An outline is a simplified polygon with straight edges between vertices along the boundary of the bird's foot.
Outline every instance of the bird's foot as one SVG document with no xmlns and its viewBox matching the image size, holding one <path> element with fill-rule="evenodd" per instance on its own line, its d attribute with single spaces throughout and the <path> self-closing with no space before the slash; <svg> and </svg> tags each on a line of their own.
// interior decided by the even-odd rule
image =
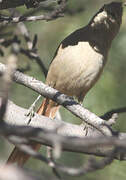
<svg viewBox="0 0 126 180">
<path fill-rule="evenodd" d="M 84 122 L 82 122 L 81 125 L 82 126 L 85 133 L 85 136 L 87 136 L 90 128 L 92 127 L 88 124 Z"/>
</svg>

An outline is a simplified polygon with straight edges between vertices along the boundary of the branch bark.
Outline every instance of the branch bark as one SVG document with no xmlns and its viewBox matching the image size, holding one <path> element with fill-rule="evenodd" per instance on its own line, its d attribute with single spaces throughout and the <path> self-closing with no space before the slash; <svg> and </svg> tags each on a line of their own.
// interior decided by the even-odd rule
<svg viewBox="0 0 126 180">
<path fill-rule="evenodd" d="M 90 125 L 101 132 L 102 134 L 107 135 L 112 135 L 108 127 L 107 129 L 107 121 L 104 120 L 100 118 L 93 113 L 88 110 L 75 101 L 70 97 L 61 93 L 55 89 L 52 88 L 39 81 L 32 77 L 25 75 L 24 74 L 17 71 L 16 70 L 13 76 L 13 80 L 18 83 L 23 85 L 37 92 L 42 95 L 42 96 L 47 97 L 55 101 L 59 104 L 63 106 L 68 110 L 81 119 L 81 120 Z M 6 66 L 1 63 L 0 64 L 0 73 L 4 73 L 6 69 Z"/>
<path fill-rule="evenodd" d="M 17 0 L 10 0 L 12 1 L 8 0 L 2 0 L 0 3 L 0 10 L 5 9 L 12 8 L 16 8 L 17 7 L 26 5 L 27 8 L 33 8 L 39 4 L 41 2 L 46 1 L 44 0 L 35 0 L 33 1 L 29 0 L 31 1 L 25 0 L 19 0 L 21 1 Z"/>
<path fill-rule="evenodd" d="M 45 15 L 31 16 L 27 17 L 23 15 L 21 16 L 17 16 L 15 17 L 11 16 L 7 16 L 0 14 L 0 22 L 3 22 L 4 26 L 5 25 L 9 23 L 18 23 L 24 21 L 32 21 L 41 20 L 45 20 L 50 21 L 48 20 L 53 20 L 59 17 L 63 17 L 64 16 L 63 12 L 65 8 L 66 4 L 66 0 L 59 0 L 62 2 L 60 2 L 58 7 L 56 8 L 51 12 Z M 24 0 L 25 5 L 29 8 L 30 7 L 34 7 L 34 3 L 35 5 L 38 4 L 39 4 L 39 0 Z"/>
<path fill-rule="evenodd" d="M 49 118 L 45 116 L 39 115 L 36 112 L 33 118 L 32 117 L 30 124 L 29 122 L 29 126 L 35 127 L 38 128 L 44 128 L 44 129 L 53 131 L 58 127 L 61 125 L 62 125 L 62 128 L 59 128 L 58 132 L 57 133 L 61 135 L 67 136 L 71 136 L 84 137 L 85 135 L 85 131 L 83 130 L 83 126 L 67 123 L 57 119 L 54 119 L 53 121 Z M 4 121 L 8 124 L 16 126 L 21 126 L 28 125 L 29 119 L 25 114 L 27 114 L 28 110 L 19 106 L 18 106 L 12 102 L 13 101 L 8 100 L 7 110 L 6 111 Z"/>
<path fill-rule="evenodd" d="M 56 141 L 58 140 L 61 144 L 63 150 L 82 153 L 91 154 L 98 156 L 105 157 L 109 154 L 113 145 L 123 146 L 124 147 L 126 146 L 125 141 L 126 137 L 126 133 L 120 133 L 118 138 L 109 137 L 105 137 L 100 133 L 97 131 L 92 129 L 88 132 L 88 136 L 85 137 L 85 132 L 83 128 L 83 126 L 72 124 L 57 120 L 58 119 L 51 120 L 47 117 L 39 115 L 35 113 L 35 115 L 32 119 L 29 125 L 28 124 L 29 119 L 25 116 L 27 109 L 22 108 L 16 105 L 13 102 L 9 101 L 8 102 L 7 110 L 5 114 L 4 121 L 9 125 L 8 127 L 0 125 L 0 134 L 6 136 L 11 135 L 15 135 L 26 138 L 27 136 L 26 140 L 32 140 L 48 146 L 53 146 L 54 140 Z M 125 152 L 121 160 L 126 160 L 126 157 Z M 120 160 L 120 156 L 118 155 L 119 156 L 115 156 L 115 158 Z M 109 145 L 109 149 L 104 147 Z M 97 147 L 100 145 L 100 148 Z M 57 128 L 57 132 L 55 131 Z"/>
</svg>

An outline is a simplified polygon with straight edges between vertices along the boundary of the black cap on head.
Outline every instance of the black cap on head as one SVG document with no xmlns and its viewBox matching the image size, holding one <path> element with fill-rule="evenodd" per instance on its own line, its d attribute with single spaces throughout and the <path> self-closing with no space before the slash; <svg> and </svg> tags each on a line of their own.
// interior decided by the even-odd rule
<svg viewBox="0 0 126 180">
<path fill-rule="evenodd" d="M 119 14 L 117 15 L 122 16 L 122 12 L 123 10 L 122 6 L 122 2 L 113 2 L 109 4 L 105 4 L 103 7 L 103 9 L 107 12 L 111 14 L 114 13 Z"/>
</svg>

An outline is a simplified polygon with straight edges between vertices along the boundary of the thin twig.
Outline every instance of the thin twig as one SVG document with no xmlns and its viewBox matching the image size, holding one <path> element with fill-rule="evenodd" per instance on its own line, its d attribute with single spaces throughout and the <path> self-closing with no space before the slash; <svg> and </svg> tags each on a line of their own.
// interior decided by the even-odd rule
<svg viewBox="0 0 126 180">
<path fill-rule="evenodd" d="M 29 21 L 33 21 L 44 20 L 48 21 L 53 20 L 57 18 L 62 17 L 64 16 L 63 12 L 65 8 L 66 4 L 66 0 L 62 0 L 59 6 L 57 6 L 59 7 L 53 10 L 55 11 L 52 11 L 52 12 L 45 15 L 31 16 L 27 17 L 23 16 L 13 17 L 6 16 L 1 14 L 0 17 L 0 22 L 3 22 L 4 24 L 13 23 L 18 23 L 24 21 L 22 22 Z"/>
<path fill-rule="evenodd" d="M 31 40 L 28 30 L 23 22 L 19 22 L 17 25 L 17 26 L 19 30 L 23 36 L 27 44 L 27 48 L 29 49 L 25 49 L 20 47 L 20 53 L 21 53 L 27 56 L 28 57 L 30 58 L 28 59 L 32 59 L 36 60 L 36 61 L 45 77 L 46 77 L 47 73 L 47 70 L 43 62 L 37 52 L 37 47 L 36 49 L 37 41 L 37 35 L 35 34 L 33 41 Z M 20 16 L 20 12 L 15 9 L 11 9 L 8 11 L 12 14 L 11 15 L 13 14 L 14 17 Z"/>
<path fill-rule="evenodd" d="M 104 115 L 100 116 L 101 118 L 105 120 L 109 120 L 112 116 L 112 115 L 117 113 L 117 114 L 121 113 L 125 113 L 126 111 L 126 107 L 120 107 L 122 108 L 113 109 L 105 113 Z"/>
<path fill-rule="evenodd" d="M 93 158 L 88 160 L 88 162 L 83 165 L 81 166 L 83 167 L 77 168 L 73 168 L 64 166 L 59 164 L 59 166 L 60 167 L 56 168 L 63 172 L 69 175 L 74 176 L 78 176 L 85 175 L 90 172 L 93 172 L 97 170 L 102 169 L 106 166 L 112 163 L 114 159 L 114 157 L 117 152 L 118 151 L 114 150 L 110 153 L 109 157 L 104 158 L 100 161 L 99 162 L 94 159 Z"/>
<path fill-rule="evenodd" d="M 15 145 L 21 150 L 32 157 L 46 163 L 47 164 L 51 167 L 56 170 L 56 174 L 58 169 L 59 170 L 64 173 L 72 176 L 78 176 L 85 175 L 90 172 L 97 171 L 95 170 L 101 169 L 110 164 L 111 164 L 114 159 L 115 155 L 117 154 L 117 150 L 116 148 L 110 153 L 108 157 L 104 158 L 100 161 L 98 162 L 94 159 L 89 159 L 88 163 L 86 163 L 79 168 L 74 168 L 68 167 L 64 165 L 62 165 L 53 161 L 51 161 L 47 158 L 43 156 L 39 153 L 35 151 L 29 146 L 25 144 L 18 144 L 17 146 L 17 142 Z"/>
<path fill-rule="evenodd" d="M 47 70 L 41 59 L 37 53 L 32 50 L 27 50 L 23 48 L 20 48 L 20 52 L 25 55 L 31 59 L 35 59 L 37 63 L 41 69 L 42 73 L 44 73 L 45 78 L 47 74 Z"/>
<path fill-rule="evenodd" d="M 0 10 L 4 9 L 13 8 L 20 6 L 23 6 L 24 5 L 28 8 L 34 8 L 38 6 L 40 2 L 47 1 L 45 0 L 22 0 L 18 1 L 20 0 L 16 0 L 12 1 L 8 0 L 4 1 L 6 0 L 1 0 L 0 3 Z"/>
</svg>

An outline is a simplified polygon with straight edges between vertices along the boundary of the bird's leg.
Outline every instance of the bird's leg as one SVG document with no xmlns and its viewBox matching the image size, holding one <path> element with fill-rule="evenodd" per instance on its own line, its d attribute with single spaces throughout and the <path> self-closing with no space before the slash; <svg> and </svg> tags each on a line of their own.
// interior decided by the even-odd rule
<svg viewBox="0 0 126 180">
<path fill-rule="evenodd" d="M 89 135 L 88 134 L 89 127 L 90 129 L 91 127 L 91 126 L 83 121 L 82 122 L 80 125 L 84 128 L 83 129 L 85 132 L 85 136 Z M 83 105 L 83 101 L 84 97 L 82 98 L 81 96 L 78 100 L 79 103 L 82 107 Z"/>
<path fill-rule="evenodd" d="M 29 118 L 28 125 L 31 121 L 32 117 L 34 117 L 35 111 L 34 113 L 34 109 L 36 105 L 36 104 L 40 98 L 42 96 L 40 95 L 39 95 L 32 104 L 28 110 L 28 112 L 24 115 L 27 116 Z"/>
</svg>

